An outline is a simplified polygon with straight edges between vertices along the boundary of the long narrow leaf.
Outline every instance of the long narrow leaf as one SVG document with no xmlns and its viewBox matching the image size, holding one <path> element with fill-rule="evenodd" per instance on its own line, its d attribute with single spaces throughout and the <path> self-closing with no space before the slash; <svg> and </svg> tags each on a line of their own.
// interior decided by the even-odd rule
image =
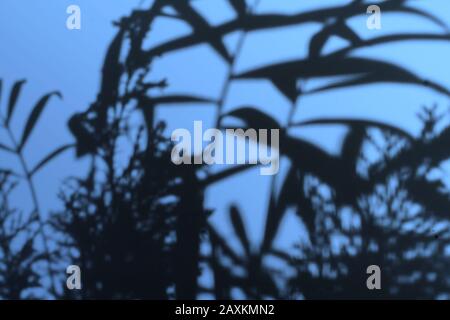
<svg viewBox="0 0 450 320">
<path fill-rule="evenodd" d="M 324 118 L 320 119 L 315 119 L 296 123 L 292 124 L 292 127 L 300 126 L 317 125 L 332 125 L 339 124 L 351 126 L 359 126 L 379 128 L 379 129 L 389 131 L 399 135 L 411 141 L 415 140 L 413 136 L 407 132 L 398 127 L 394 126 L 384 123 L 376 121 L 363 119 L 358 119 L 336 118 Z"/>
<path fill-rule="evenodd" d="M 331 85 L 311 91 L 309 93 L 338 88 L 352 86 L 367 84 L 392 82 L 404 84 L 414 84 L 431 88 L 443 94 L 450 96 L 450 91 L 446 88 L 440 85 L 430 81 L 422 79 L 413 73 L 397 65 L 387 62 L 373 59 L 353 57 L 342 58 L 332 57 L 324 57 L 315 59 L 304 59 L 286 62 L 265 66 L 236 75 L 235 78 L 240 79 L 269 79 L 273 81 L 280 79 L 287 81 L 320 77 L 348 75 L 354 75 L 358 78 Z"/>
<path fill-rule="evenodd" d="M 21 91 L 23 85 L 25 84 L 26 80 L 20 80 L 15 83 L 11 91 L 10 97 L 9 98 L 7 114 L 6 119 L 6 125 L 9 125 L 9 123 L 13 114 L 17 101 Z"/>
<path fill-rule="evenodd" d="M 279 129 L 281 126 L 275 119 L 266 113 L 261 111 L 259 108 L 250 106 L 244 106 L 236 109 L 224 115 L 224 116 L 234 117 L 244 121 L 248 128 L 252 128 L 256 130 L 261 129 Z"/>
<path fill-rule="evenodd" d="M 33 109 L 26 123 L 19 146 L 19 150 L 22 150 L 37 122 L 41 114 L 50 98 L 54 95 L 59 96 L 57 97 L 62 98 L 61 94 L 58 92 L 53 92 L 46 95 L 38 101 L 38 102 Z"/>
<path fill-rule="evenodd" d="M 197 103 L 214 103 L 215 101 L 211 99 L 201 97 L 185 95 L 172 95 L 170 96 L 166 96 L 146 98 L 141 98 L 141 103 L 148 105 L 168 104 Z"/>
<path fill-rule="evenodd" d="M 323 92 L 329 90 L 342 88 L 349 87 L 354 87 L 362 85 L 385 82 L 396 82 L 400 83 L 409 84 L 423 85 L 443 94 L 450 96 L 450 91 L 444 87 L 436 83 L 426 80 L 422 80 L 412 74 L 404 73 L 394 73 L 390 74 L 386 73 L 378 73 L 361 76 L 354 79 L 348 80 L 335 83 L 328 85 L 306 92 L 308 94 Z"/>
<path fill-rule="evenodd" d="M 304 12 L 292 15 L 288 14 L 267 14 L 249 15 L 244 27 L 239 18 L 210 29 L 211 32 L 200 34 L 196 33 L 169 41 L 153 48 L 144 53 L 145 59 L 150 59 L 155 56 L 202 43 L 210 41 L 212 36 L 218 38 L 214 40 L 220 41 L 226 35 L 241 29 L 243 26 L 245 31 L 251 31 L 296 25 L 312 22 L 317 22 L 322 23 L 333 17 L 339 17 L 347 19 L 359 15 L 367 10 L 367 5 L 363 4 L 348 6 L 337 6 L 329 8 Z M 383 12 L 401 12 L 413 15 L 418 15 L 431 21 L 446 30 L 447 30 L 446 24 L 434 16 L 430 14 L 417 9 L 406 7 L 397 0 L 384 3 L 382 7 Z"/>
<path fill-rule="evenodd" d="M 36 173 L 49 162 L 63 152 L 69 149 L 70 148 L 76 146 L 73 144 L 67 144 L 58 148 L 49 154 L 40 161 L 32 170 L 30 174 L 32 176 Z"/>
<path fill-rule="evenodd" d="M 422 33 L 403 33 L 401 34 L 394 34 L 371 38 L 360 42 L 343 48 L 336 51 L 328 55 L 328 57 L 335 57 L 339 56 L 341 57 L 345 56 L 352 51 L 359 49 L 373 46 L 386 44 L 390 42 L 411 41 L 440 41 L 438 40 L 446 41 L 450 41 L 450 35 L 444 34 Z"/>
</svg>

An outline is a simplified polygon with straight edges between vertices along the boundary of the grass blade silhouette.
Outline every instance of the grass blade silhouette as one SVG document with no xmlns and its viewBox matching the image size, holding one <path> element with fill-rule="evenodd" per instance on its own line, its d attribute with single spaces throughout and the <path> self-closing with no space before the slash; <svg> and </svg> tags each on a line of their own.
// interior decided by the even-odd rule
<svg viewBox="0 0 450 320">
<path fill-rule="evenodd" d="M 32 176 L 45 166 L 45 165 L 65 151 L 75 146 L 74 144 L 67 144 L 58 148 L 52 152 L 50 153 L 45 157 L 30 171 L 30 175 Z"/>
<path fill-rule="evenodd" d="M 18 81 L 14 84 L 10 94 L 6 118 L 5 122 L 7 126 L 9 123 L 13 114 L 16 104 L 22 88 L 26 81 L 27 80 L 22 80 Z"/>
<path fill-rule="evenodd" d="M 48 94 L 41 98 L 32 110 L 31 114 L 29 116 L 27 121 L 23 132 L 22 137 L 18 146 L 19 152 L 23 148 L 27 140 L 38 120 L 42 112 L 47 104 L 49 100 L 52 96 L 58 96 L 59 98 L 63 98 L 59 92 L 54 92 Z"/>
</svg>

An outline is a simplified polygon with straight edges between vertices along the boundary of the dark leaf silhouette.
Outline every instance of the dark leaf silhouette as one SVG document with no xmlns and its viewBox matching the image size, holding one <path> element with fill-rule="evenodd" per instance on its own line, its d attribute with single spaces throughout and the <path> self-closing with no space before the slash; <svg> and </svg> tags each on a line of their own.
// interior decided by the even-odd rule
<svg viewBox="0 0 450 320">
<path fill-rule="evenodd" d="M 114 244 L 114 238 L 106 236 L 108 245 L 92 253 L 89 248 L 106 234 L 96 224 L 106 225 L 109 231 L 118 227 L 120 212 L 137 212 L 131 203 L 149 213 L 147 204 L 168 195 L 175 195 L 179 201 L 157 212 L 173 213 L 173 223 L 154 224 L 153 234 L 176 234 L 174 246 L 155 245 L 145 236 L 139 239 L 147 245 L 134 247 L 132 241 L 125 246 L 136 262 L 140 258 L 139 249 L 151 248 L 149 256 L 159 265 L 155 274 L 164 280 L 151 295 L 161 297 L 171 281 L 175 284 L 174 296 L 179 298 L 194 297 L 199 292 L 211 294 L 220 299 L 232 298 L 232 288 L 239 288 L 247 298 L 287 297 L 276 279 L 280 271 L 265 264 L 268 256 L 278 258 L 299 273 L 295 276 L 288 278 L 284 290 L 298 292 L 307 298 L 324 298 L 328 291 L 332 297 L 379 297 L 366 292 L 364 274 L 357 268 L 368 263 L 386 264 L 387 277 L 404 274 L 387 257 L 390 253 L 400 254 L 420 243 L 431 243 L 435 240 L 417 232 L 406 233 L 400 228 L 413 218 L 402 216 L 417 205 L 421 208 L 417 218 L 426 220 L 423 212 L 433 212 L 445 206 L 446 192 L 440 183 L 427 180 L 418 168 L 425 164 L 433 168 L 450 155 L 441 149 L 449 137 L 445 130 L 433 136 L 434 129 L 417 138 L 392 124 L 363 119 L 323 118 L 295 123 L 292 118 L 302 95 L 336 89 L 383 83 L 394 83 L 426 87 L 449 96 L 449 90 L 437 82 L 426 80 L 400 65 L 388 61 L 350 56 L 357 49 L 409 40 L 449 40 L 448 34 L 432 33 L 392 34 L 364 40 L 350 27 L 349 20 L 365 12 L 367 5 L 360 1 L 292 14 L 269 12 L 253 14 L 245 1 L 229 0 L 229 4 L 236 13 L 234 18 L 212 27 L 189 1 L 176 2 L 155 1 L 148 10 L 136 10 L 118 23 L 119 31 L 110 46 L 104 62 L 102 88 L 97 100 L 84 112 L 73 116 L 68 125 L 76 138 L 78 155 L 90 155 L 106 164 L 110 180 L 99 183 L 93 174 L 78 182 L 89 190 L 95 190 L 94 185 L 100 186 L 100 190 L 113 190 L 113 200 L 107 202 L 99 195 L 89 196 L 90 192 L 67 192 L 65 200 L 72 218 L 63 224 L 83 256 L 94 262 L 93 273 L 99 273 L 105 263 L 102 259 Z M 232 204 L 229 216 L 235 236 L 244 249 L 244 254 L 236 253 L 225 238 L 206 219 L 215 209 L 206 209 L 203 194 L 212 186 L 256 166 L 241 165 L 212 172 L 205 166 L 177 167 L 168 180 L 158 180 L 162 188 L 148 187 L 145 178 L 134 180 L 126 174 L 122 181 L 114 169 L 115 141 L 128 133 L 122 117 L 108 118 L 107 113 L 123 115 L 124 105 L 133 99 L 138 102 L 138 110 L 143 115 L 148 143 L 144 149 L 135 149 L 134 157 L 152 159 L 152 166 L 136 166 L 142 176 L 148 178 L 166 171 L 168 166 L 153 154 L 162 140 L 161 130 L 156 133 L 155 107 L 190 103 L 214 106 L 218 111 L 216 122 L 224 126 L 228 120 L 239 120 L 244 124 L 242 129 L 280 129 L 280 154 L 290 162 L 287 174 L 280 183 L 279 192 L 274 178 L 270 189 L 266 223 L 261 246 L 252 246 L 242 213 Z M 152 63 L 156 57 L 201 44 L 209 45 L 227 64 L 230 70 L 221 96 L 216 100 L 180 94 L 152 97 L 149 88 L 165 89 L 169 84 L 163 79 L 149 84 L 141 80 L 152 72 Z M 257 31 L 289 26 L 298 26 L 312 22 L 321 24 L 322 28 L 310 39 L 308 57 L 289 61 L 268 61 L 266 65 L 235 74 L 234 62 L 242 52 L 235 52 L 232 59 L 224 44 L 224 38 L 237 30 L 247 34 Z M 222 113 L 227 90 L 232 82 L 239 79 L 259 79 L 271 81 L 274 87 L 292 103 L 292 109 L 285 127 L 270 114 L 278 114 L 277 105 L 268 114 L 257 106 L 236 104 L 229 113 Z M 273 247 L 285 214 L 292 208 L 302 222 L 310 245 L 299 245 L 300 258 Z M 343 124 L 348 130 L 338 154 L 330 154 L 321 146 L 292 134 L 290 129 L 311 126 L 325 126 Z M 152 36 L 153 19 L 159 15 L 167 16 L 167 6 L 177 11 L 169 16 L 185 21 L 192 29 L 192 33 L 142 50 L 143 38 Z M 408 1 L 389 1 L 379 4 L 385 13 L 403 13 L 431 21 L 447 32 L 444 23 L 433 15 L 407 5 Z M 149 294 L 133 281 L 135 289 L 120 287 L 111 282 L 111 278 L 104 277 L 100 280 L 110 291 L 90 288 L 89 297 L 109 296 L 111 291 L 122 297 L 145 297 Z M 306 92 L 300 85 L 302 80 L 338 76 L 342 79 Z M 81 200 L 87 208 L 93 202 L 97 209 L 80 223 L 78 230 L 70 229 L 81 210 L 74 205 Z M 333 35 L 348 42 L 348 46 L 325 55 L 323 49 Z M 213 287 L 200 286 L 197 281 L 202 268 L 211 268 L 214 281 Z M 361 221 L 359 226 L 347 228 L 339 213 L 345 208 Z M 348 241 L 340 253 L 334 253 L 331 239 L 336 233 Z M 368 162 L 365 145 L 372 145 L 379 157 Z M 139 220 L 132 214 L 128 217 L 127 230 L 134 230 Z M 418 192 L 422 189 L 436 201 L 436 206 L 430 205 Z M 373 130 L 385 137 L 384 145 L 374 144 Z M 412 273 L 423 260 L 415 259 L 413 263 L 402 265 Z M 135 78 L 140 78 L 134 86 L 121 92 L 120 82 L 132 83 Z M 207 241 L 211 249 L 210 254 L 200 253 L 200 245 Z M 374 210 L 388 207 L 383 219 L 376 217 Z M 125 195 L 131 194 L 141 200 L 127 203 Z M 324 272 L 327 268 L 338 274 L 332 279 Z M 309 269 L 313 263 L 320 271 L 314 276 Z M 112 262 L 116 271 L 125 268 L 121 263 Z M 399 284 L 399 296 L 405 295 L 406 287 Z M 381 249 L 370 249 L 370 243 L 376 243 Z M 121 51 L 126 52 L 125 60 L 118 58 Z M 135 188 L 142 183 L 146 189 Z M 358 245 L 357 236 L 364 242 Z M 148 214 L 156 218 L 155 211 Z M 363 275 L 351 278 L 351 274 Z"/>
<path fill-rule="evenodd" d="M 322 29 L 311 38 L 309 49 L 309 58 L 315 58 L 319 57 L 325 44 L 329 40 L 331 36 L 335 35 L 340 37 L 350 42 L 351 46 L 357 46 L 361 41 L 360 37 L 350 28 L 342 21 L 338 21 L 340 22 L 325 27 Z"/>
<path fill-rule="evenodd" d="M 405 34 L 394 34 L 383 36 L 376 37 L 358 42 L 329 54 L 328 57 L 343 57 L 347 55 L 351 52 L 356 50 L 356 49 L 378 45 L 387 44 L 391 42 L 395 42 L 417 40 L 421 40 L 432 41 L 441 40 L 450 41 L 450 36 L 447 34 L 441 34 L 419 33 L 407 33 Z"/>
<path fill-rule="evenodd" d="M 296 123 L 292 124 L 293 128 L 295 126 L 319 125 L 340 124 L 347 125 L 351 127 L 354 126 L 363 126 L 366 128 L 374 127 L 390 132 L 394 133 L 401 136 L 401 137 L 405 138 L 409 141 L 413 141 L 416 139 L 407 132 L 398 127 L 390 125 L 386 123 L 379 122 L 370 120 L 354 119 L 338 118 L 326 118 L 322 119 L 315 119 Z"/>
<path fill-rule="evenodd" d="M 24 258 L 31 255 L 31 250 L 34 257 L 32 261 L 27 261 L 26 267 L 22 270 L 24 273 L 23 278 L 11 281 L 22 281 L 21 285 L 25 286 L 27 282 L 26 277 L 33 278 L 32 283 L 34 284 L 38 282 L 41 277 L 34 273 L 31 269 L 34 265 L 35 260 L 45 260 L 47 272 L 46 275 L 50 281 L 50 288 L 45 288 L 53 298 L 57 296 L 53 265 L 57 254 L 51 251 L 49 245 L 49 239 L 45 231 L 45 222 L 40 212 L 36 189 L 32 178 L 33 172 L 28 169 L 27 159 L 23 153 L 23 148 L 26 141 L 34 127 L 39 120 L 40 115 L 50 97 L 55 94 L 59 96 L 59 93 L 51 93 L 41 98 L 32 110 L 30 115 L 26 123 L 24 131 L 22 135 L 22 140 L 18 144 L 15 134 L 10 125 L 9 121 L 12 116 L 23 85 L 26 80 L 22 80 L 15 83 L 12 90 L 8 106 L 8 113 L 6 118 L 1 115 L 2 125 L 6 130 L 12 147 L 11 148 L 1 142 L 0 149 L 7 151 L 15 155 L 22 170 L 22 174 L 13 173 L 10 169 L 2 171 L 24 180 L 27 185 L 28 185 L 32 201 L 33 209 L 30 215 L 28 223 L 25 227 L 37 226 L 37 230 L 29 230 L 29 235 L 33 233 L 24 245 L 20 254 L 13 268 L 19 268 L 19 263 L 25 263 Z M 37 170 L 47 164 L 61 152 L 57 152 L 43 160 L 38 166 Z M 42 247 L 40 251 L 29 249 L 34 246 L 34 238 L 38 237 Z M 7 251 L 6 246 L 2 250 Z M 16 291 L 16 299 L 19 293 Z M 16 223 L 20 224 L 20 221 Z M 23 230 L 19 230 L 18 233 Z"/>
<path fill-rule="evenodd" d="M 251 31 L 296 25 L 312 22 L 318 22 L 322 23 L 326 21 L 331 17 L 339 17 L 342 19 L 347 19 L 359 15 L 367 10 L 367 6 L 363 4 L 354 5 L 350 4 L 349 6 L 339 6 L 303 12 L 296 14 L 261 14 L 248 16 L 246 22 L 242 25 L 238 19 L 227 22 L 214 28 L 214 33 L 217 38 L 222 38 L 225 34 L 233 32 L 243 28 L 246 31 Z M 145 52 L 145 58 L 150 59 L 156 56 L 176 50 L 200 44 L 209 40 L 208 34 L 196 34 L 172 40 L 155 47 Z M 406 6 L 405 4 L 395 0 L 385 1 L 382 7 L 383 12 L 398 13 L 405 13 L 422 17 L 432 21 L 445 30 L 447 29 L 446 24 L 434 16 L 424 11 Z"/>
<path fill-rule="evenodd" d="M 10 202 L 10 193 L 14 189 L 15 185 L 11 174 L 5 171 L 0 171 L 0 277 L 0 299 L 16 299 L 31 298 L 30 294 L 26 295 L 26 290 L 40 286 L 39 279 L 39 275 L 35 270 L 36 264 L 43 261 L 43 257 L 34 246 L 34 241 L 36 221 L 32 219 L 26 219 L 23 214 L 16 209 L 11 207 Z M 34 297 L 39 299 L 39 296 Z"/>
<path fill-rule="evenodd" d="M 73 144 L 66 144 L 68 145 L 64 145 L 58 148 L 49 154 L 44 158 L 31 170 L 30 175 L 32 176 L 36 173 L 42 168 L 49 162 L 58 156 L 65 151 L 74 146 Z"/>
<path fill-rule="evenodd" d="M 59 97 L 59 98 L 63 98 L 59 92 L 54 92 L 48 94 L 41 98 L 32 110 L 32 111 L 27 120 L 21 139 L 18 147 L 20 151 L 24 146 L 27 141 L 28 138 L 35 126 L 41 114 L 48 102 L 51 97 L 55 95 Z"/>
<path fill-rule="evenodd" d="M 362 0 L 294 13 L 250 9 L 250 1 L 228 0 L 228 5 L 237 13 L 229 19 L 213 25 L 192 1 L 156 0 L 147 8 L 137 9 L 114 23 L 117 32 L 107 49 L 102 69 L 100 90 L 93 103 L 70 118 L 68 126 L 75 139 L 77 157 L 85 156 L 91 165 L 86 176 L 68 177 L 59 195 L 65 210 L 51 215 L 50 222 L 44 219 L 35 195 L 32 216 L 6 234 L 2 217 L 16 220 L 16 211 L 4 209 L 0 198 L 0 251 L 10 253 L 11 260 L 0 257 L 0 266 L 7 265 L 7 276 L 0 267 L 0 296 L 17 298 L 24 294 L 23 289 L 39 285 L 39 276 L 32 271 L 36 262 L 45 261 L 48 266 L 45 276 L 55 279 L 52 272 L 56 267 L 52 259 L 79 264 L 83 271 L 83 292 L 65 291 L 61 297 L 80 299 L 196 299 L 201 293 L 217 299 L 232 299 L 236 288 L 247 299 L 331 298 L 435 298 L 450 291 L 446 269 L 448 262 L 445 252 L 450 234 L 442 225 L 448 225 L 449 197 L 443 166 L 450 157 L 450 130 L 445 116 L 437 113 L 437 108 L 425 109 L 419 116 L 423 128 L 417 137 L 392 124 L 360 118 L 325 117 L 299 122 L 295 120 L 306 94 L 317 94 L 334 89 L 353 89 L 365 85 L 392 83 L 430 88 L 433 94 L 450 95 L 449 90 L 438 82 L 425 79 L 408 69 L 388 60 L 358 57 L 355 50 L 413 40 L 450 41 L 446 24 L 434 15 L 410 5 L 411 1 L 388 0 L 378 4 L 384 13 L 401 13 L 433 23 L 441 29 L 435 33 L 389 34 L 362 40 L 350 20 L 365 14 L 368 5 Z M 206 206 L 210 188 L 259 165 L 247 164 L 215 169 L 202 164 L 193 166 L 173 165 L 171 157 L 172 144 L 164 121 L 158 120 L 157 109 L 189 105 L 213 107 L 216 114 L 212 120 L 224 131 L 229 120 L 238 120 L 243 130 L 280 129 L 279 151 L 287 173 L 272 177 L 269 191 L 261 199 L 268 203 L 264 213 L 266 218 L 261 243 L 253 244 L 248 223 L 255 223 L 233 203 L 228 203 L 231 232 L 223 233 L 220 224 L 212 224 L 209 218 L 219 209 Z M 174 92 L 165 75 L 155 80 L 154 63 L 162 55 L 182 51 L 198 45 L 210 46 L 227 69 L 218 98 L 210 98 L 211 92 L 192 94 L 185 91 Z M 237 68 L 236 63 L 247 48 L 247 36 L 259 31 L 282 31 L 282 27 L 305 26 L 311 22 L 322 27 L 308 39 L 306 57 L 267 61 L 262 66 Z M 73 145 L 64 145 L 49 153 L 30 170 L 23 151 L 49 100 L 57 91 L 45 96 L 33 107 L 18 144 L 9 125 L 24 81 L 19 81 L 13 87 L 3 125 L 12 139 L 1 144 L 0 150 L 16 154 L 22 165 L 23 176 L 3 169 L 0 174 L 26 181 L 32 194 L 36 194 L 32 177 Z M 288 112 L 275 104 L 265 111 L 260 106 L 242 103 L 240 94 L 229 98 L 231 86 L 239 79 L 269 80 L 277 91 L 289 100 L 291 108 Z M 322 145 L 295 133 L 311 126 L 326 128 L 333 125 L 345 126 L 347 130 L 336 152 L 331 153 Z M 184 22 L 191 32 L 144 49 L 144 42 L 153 37 L 158 16 Z M 301 222 L 302 234 L 291 234 L 291 239 L 303 238 L 292 248 L 277 248 L 276 240 L 289 211 Z M 365 266 L 379 264 L 383 271 L 383 291 L 367 291 Z M 336 77 L 340 79 L 307 91 L 304 83 L 310 79 Z M 325 54 L 324 49 L 333 36 L 349 43 L 343 48 Z M 226 38 L 239 30 L 241 43 L 230 53 L 225 45 Z M 27 236 L 22 246 L 13 252 L 8 244 L 21 232 Z M 44 230 L 52 229 L 56 250 L 51 252 Z M 42 237 L 45 248 L 38 250 L 34 244 L 35 236 Z M 229 237 L 234 237 L 244 250 L 235 251 Z M 205 271 L 212 273 L 210 284 L 201 283 Z M 9 187 L 1 183 L 1 194 L 7 194 Z M 138 125 L 131 119 L 136 113 L 140 115 Z M 129 142 L 126 155 L 121 144 Z"/>
<path fill-rule="evenodd" d="M 178 95 L 176 96 L 163 96 L 159 97 L 143 98 L 140 99 L 143 104 L 148 105 L 169 104 L 173 104 L 194 103 L 212 103 L 215 101 L 214 100 L 198 97 L 192 96 Z"/>
<path fill-rule="evenodd" d="M 6 125 L 8 125 L 10 121 L 12 116 L 19 96 L 22 88 L 26 81 L 27 80 L 22 80 L 18 81 L 14 84 L 10 94 L 8 105 L 7 113 L 5 123 L 6 121 Z"/>
<path fill-rule="evenodd" d="M 356 79 L 334 84 L 310 91 L 309 93 L 318 92 L 342 87 L 362 85 L 380 82 L 395 82 L 407 84 L 415 84 L 429 87 L 443 94 L 450 95 L 449 91 L 441 85 L 421 79 L 410 71 L 390 63 L 373 59 L 359 58 L 348 58 L 340 59 L 338 63 L 335 59 L 325 57 L 312 60 L 308 59 L 282 63 L 268 66 L 253 70 L 237 75 L 236 78 L 241 79 L 261 79 L 266 78 L 277 81 L 277 79 L 297 79 L 324 76 L 351 75 L 357 75 Z"/>
<path fill-rule="evenodd" d="M 265 113 L 261 111 L 255 107 L 248 106 L 244 107 L 240 107 L 223 116 L 234 117 L 240 119 L 245 123 L 248 128 L 252 128 L 256 130 L 261 129 L 278 129 L 282 126 L 274 119 Z"/>
</svg>

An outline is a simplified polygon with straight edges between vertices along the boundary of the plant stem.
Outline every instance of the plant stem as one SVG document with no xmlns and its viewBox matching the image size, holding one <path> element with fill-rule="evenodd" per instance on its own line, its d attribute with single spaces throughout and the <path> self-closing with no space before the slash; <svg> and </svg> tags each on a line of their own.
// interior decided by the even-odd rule
<svg viewBox="0 0 450 320">
<path fill-rule="evenodd" d="M 235 64 L 237 59 L 241 52 L 247 32 L 242 30 L 242 33 L 238 40 L 237 47 L 236 45 L 236 50 L 232 56 L 230 61 L 227 75 L 225 81 L 224 85 L 217 103 L 218 107 L 217 110 L 216 123 L 216 127 L 219 128 L 220 126 L 220 118 L 222 114 L 226 98 L 228 94 L 231 83 L 231 79 L 234 73 Z M 247 14 L 251 14 L 254 11 L 261 1 L 262 0 L 255 0 L 255 2 L 251 8 L 249 8 Z"/>
<path fill-rule="evenodd" d="M 51 268 L 51 259 L 47 236 L 45 234 L 45 223 L 40 211 L 40 208 L 38 199 L 36 189 L 33 182 L 30 170 L 29 170 L 24 157 L 14 136 L 10 128 L 6 123 L 2 117 L 1 119 L 11 141 L 13 145 L 16 154 L 19 159 L 22 169 L 25 174 L 25 179 L 28 185 L 32 199 L 34 207 L 33 214 L 36 213 L 38 220 L 39 229 L 38 230 L 42 238 L 44 249 L 45 255 L 47 258 L 48 266 L 47 271 L 49 275 L 51 283 L 51 292 L 54 296 L 56 298 L 57 293 L 56 289 L 56 285 L 53 272 Z"/>
</svg>

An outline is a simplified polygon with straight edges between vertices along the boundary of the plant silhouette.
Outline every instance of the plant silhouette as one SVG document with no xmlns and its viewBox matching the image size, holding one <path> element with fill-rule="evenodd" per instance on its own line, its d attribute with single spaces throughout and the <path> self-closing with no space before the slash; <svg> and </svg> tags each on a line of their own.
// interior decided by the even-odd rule
<svg viewBox="0 0 450 320">
<path fill-rule="evenodd" d="M 32 109 L 27 119 L 20 139 L 18 141 L 11 127 L 11 120 L 14 114 L 21 91 L 26 81 L 21 79 L 15 83 L 11 90 L 7 104 L 6 115 L 0 112 L 0 127 L 5 130 L 9 139 L 7 143 L 0 142 L 0 150 L 15 155 L 22 171 L 21 173 L 12 172 L 8 169 L 4 171 L 24 181 L 28 186 L 33 206 L 28 218 L 30 224 L 37 224 L 38 228 L 36 232 L 37 236 L 41 238 L 43 255 L 45 256 L 44 262 L 47 264 L 47 277 L 49 277 L 51 284 L 49 290 L 53 297 L 57 295 L 55 280 L 54 264 L 57 254 L 50 249 L 50 238 L 46 230 L 47 222 L 40 209 L 39 203 L 33 178 L 40 170 L 55 158 L 73 146 L 69 144 L 59 147 L 40 160 L 34 167 L 30 168 L 27 160 L 24 154 L 24 149 L 32 132 L 39 120 L 44 110 L 52 96 L 62 97 L 59 92 L 52 92 L 45 95 L 38 101 Z M 31 255 L 34 245 L 33 236 L 25 243 L 26 255 Z M 17 217 L 6 217 L 5 215 L 4 219 L 11 219 L 18 222 L 17 233 L 22 232 L 20 224 L 24 223 L 24 219 Z M 3 190 L 7 183 L 1 186 L 6 197 L 11 190 Z M 0 78 L 0 97 L 2 92 L 3 83 Z M 18 235 L 13 233 L 13 237 Z M 33 272 L 29 270 L 26 272 Z"/>
<path fill-rule="evenodd" d="M 389 34 L 366 40 L 350 27 L 349 20 L 366 12 L 367 6 L 361 1 L 298 13 L 258 13 L 258 1 L 228 0 L 235 13 L 234 19 L 212 26 L 193 5 L 193 1 L 154 0 L 148 9 L 138 9 L 114 24 L 118 30 L 108 48 L 103 65 L 100 89 L 96 99 L 85 111 L 71 116 L 68 126 L 76 140 L 77 156 L 91 158 L 91 166 L 87 178 L 71 177 L 62 189 L 60 197 L 66 210 L 53 214 L 51 223 L 61 249 L 62 260 L 76 262 L 83 271 L 83 290 L 79 292 L 65 291 L 63 296 L 70 298 L 194 299 L 204 292 L 218 299 L 231 299 L 235 288 L 246 298 L 401 298 L 410 297 L 437 298 L 450 293 L 444 269 L 450 197 L 443 176 L 431 178 L 449 157 L 450 128 L 436 108 L 424 108 L 419 117 L 423 124 L 421 136 L 415 137 L 394 125 L 365 119 L 321 118 L 300 122 L 293 119 L 303 97 L 338 89 L 348 89 L 380 83 L 392 83 L 425 87 L 438 94 L 450 97 L 450 91 L 438 81 L 427 79 L 393 62 L 359 56 L 356 50 L 405 41 L 450 41 L 446 25 L 435 16 L 410 6 L 410 1 L 387 0 L 380 4 L 384 13 L 399 13 L 426 19 L 441 29 L 440 33 Z M 170 162 L 171 144 L 163 122 L 156 120 L 156 108 L 194 103 L 213 105 L 216 109 L 215 124 L 223 130 L 227 119 L 238 119 L 247 128 L 280 129 L 280 153 L 289 163 L 288 173 L 281 179 L 273 178 L 269 195 L 265 227 L 261 244 L 252 244 L 239 207 L 230 204 L 229 219 L 242 250 L 241 255 L 208 219 L 215 212 L 205 207 L 205 192 L 211 186 L 256 166 L 240 165 L 215 173 L 205 165 L 175 166 Z M 171 85 L 164 78 L 150 81 L 156 58 L 201 44 L 207 44 L 229 69 L 220 94 L 214 99 L 184 94 L 161 94 Z M 308 53 L 305 57 L 284 61 L 274 61 L 243 72 L 236 72 L 235 64 L 241 53 L 247 35 L 257 31 L 304 25 L 317 22 L 323 27 L 309 39 Z M 283 123 L 269 115 L 259 106 L 238 103 L 232 111 L 224 112 L 224 105 L 232 84 L 243 79 L 267 80 L 292 104 Z M 325 127 L 331 125 L 345 126 L 348 130 L 339 153 L 334 156 L 321 147 L 293 134 L 293 130 L 314 126 Z M 273 246 L 282 222 L 292 208 L 303 225 L 308 244 L 299 243 L 295 252 L 285 252 Z M 146 48 L 143 43 L 152 33 L 157 17 L 180 20 L 190 26 L 192 33 Z M 366 288 L 366 267 L 372 264 L 379 265 L 383 271 L 383 289 L 380 293 Z M 14 148 L 0 147 L 19 154 L 43 106 L 38 106 L 32 113 L 21 142 Z M 324 49 L 331 37 L 338 37 L 348 44 L 343 48 L 326 54 Z M 304 81 L 324 77 L 332 81 L 311 91 L 303 86 Z M 212 288 L 200 286 L 198 279 L 206 267 L 213 272 Z M 224 44 L 224 37 L 241 30 L 234 53 Z M 269 260 L 277 260 L 292 271 L 290 275 L 268 264 Z M 37 170 L 70 146 L 63 146 L 37 166 Z M 132 120 L 134 114 L 141 114 L 144 124 L 136 125 Z M 25 170 L 28 181 L 36 170 Z M 209 253 L 203 253 L 202 246 L 210 248 Z M 124 156 L 123 147 L 128 146 L 128 152 Z"/>
<path fill-rule="evenodd" d="M 36 217 L 25 218 L 23 214 L 17 210 L 10 207 L 10 193 L 16 184 L 13 173 L 1 170 L 0 173 L 0 276 L 0 299 L 9 299 L 34 298 L 32 292 L 26 291 L 41 286 L 40 281 L 40 276 L 36 269 L 39 263 L 45 260 L 46 256 L 35 249 L 34 238 L 38 232 L 37 227 L 38 225 Z"/>
</svg>

